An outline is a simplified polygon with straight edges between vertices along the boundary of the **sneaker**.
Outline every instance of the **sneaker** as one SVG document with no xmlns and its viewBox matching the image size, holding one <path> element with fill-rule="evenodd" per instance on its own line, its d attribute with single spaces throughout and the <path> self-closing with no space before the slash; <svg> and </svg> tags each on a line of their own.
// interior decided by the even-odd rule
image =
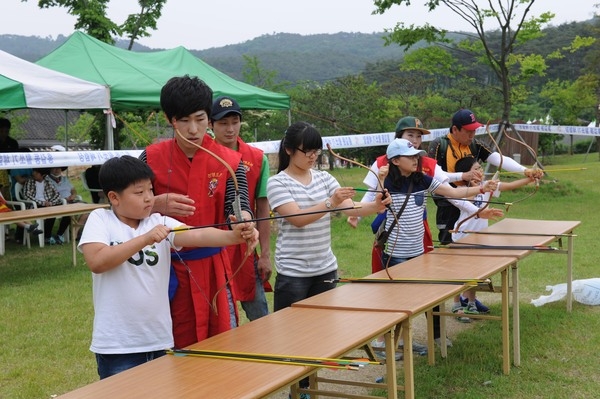
<svg viewBox="0 0 600 399">
<path fill-rule="evenodd" d="M 469 302 L 466 308 L 463 308 L 465 314 L 470 314 L 475 315 L 479 314 L 476 304 L 473 302 Z"/>
<path fill-rule="evenodd" d="M 452 311 L 452 313 L 459 315 L 463 315 L 467 313 L 465 307 L 459 306 L 453 306 Z M 471 319 L 465 316 L 458 316 L 457 315 L 456 320 L 462 323 L 470 323 Z"/>
<path fill-rule="evenodd" d="M 446 336 L 446 347 L 451 347 L 453 346 L 452 341 L 448 338 Z M 437 346 L 441 346 L 441 338 L 439 337 L 437 338 L 434 339 L 434 340 Z"/>
<path fill-rule="evenodd" d="M 55 237 L 51 237 L 47 239 L 45 239 L 45 244 L 50 245 L 55 245 L 56 243 L 55 239 L 53 238 Z"/>
<path fill-rule="evenodd" d="M 479 301 L 480 300 L 476 299 L 475 302 L 479 314 L 486 314 L 490 312 L 490 309 Z M 467 307 L 468 303 L 468 299 L 461 296 L 460 299 L 461 304 L 463 307 Z"/>
<path fill-rule="evenodd" d="M 375 355 L 384 360 L 386 360 L 386 354 L 385 350 L 380 350 L 385 348 L 385 342 L 376 340 L 371 341 L 371 346 L 374 350 Z M 395 354 L 395 360 L 398 361 L 403 359 L 403 353 L 396 351 Z"/>
<path fill-rule="evenodd" d="M 64 240 L 62 236 L 58 235 L 55 235 L 54 237 L 55 243 L 59 245 L 63 245 L 64 244 Z"/>
<path fill-rule="evenodd" d="M 428 350 L 427 346 L 420 343 L 416 342 L 413 341 L 412 346 L 412 351 L 422 356 L 426 355 Z M 398 349 L 402 350 L 404 345 L 403 341 L 399 339 L 398 348 Z"/>
<path fill-rule="evenodd" d="M 31 223 L 27 229 L 28 233 L 34 233 L 37 229 L 38 231 L 39 224 L 37 223 Z"/>
<path fill-rule="evenodd" d="M 477 310 L 480 314 L 486 314 L 490 312 L 490 311 L 489 307 L 486 306 L 476 299 L 475 302 Z"/>
</svg>

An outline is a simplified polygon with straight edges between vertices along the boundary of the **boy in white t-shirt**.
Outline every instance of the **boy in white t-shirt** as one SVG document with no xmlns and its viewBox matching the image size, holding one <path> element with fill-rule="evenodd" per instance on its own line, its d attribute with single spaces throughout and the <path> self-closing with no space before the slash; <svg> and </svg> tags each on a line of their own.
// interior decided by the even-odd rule
<svg viewBox="0 0 600 399">
<path fill-rule="evenodd" d="M 205 228 L 173 232 L 183 224 L 175 219 L 151 212 L 154 202 L 152 181 L 155 176 L 148 165 L 136 158 L 129 156 L 109 159 L 102 167 L 99 174 L 100 184 L 112 208 L 92 211 L 84 228 L 79 245 L 93 278 L 93 300 L 95 313 L 91 349 L 96 355 L 99 375 L 102 379 L 164 355 L 166 349 L 173 347 L 172 325 L 168 295 L 171 249 L 179 250 L 183 247 L 217 247 L 240 244 L 246 240 L 249 251 L 253 251 L 258 242 L 258 233 L 251 223 L 233 224 L 230 231 L 213 228 Z"/>
</svg>

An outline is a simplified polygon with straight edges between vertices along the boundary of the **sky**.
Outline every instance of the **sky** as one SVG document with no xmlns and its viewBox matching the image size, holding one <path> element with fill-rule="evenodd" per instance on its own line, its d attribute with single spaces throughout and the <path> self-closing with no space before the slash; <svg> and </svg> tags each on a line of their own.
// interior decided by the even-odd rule
<svg viewBox="0 0 600 399">
<path fill-rule="evenodd" d="M 361 32 L 366 33 L 381 32 L 386 28 L 392 28 L 401 20 L 407 26 L 414 24 L 418 26 L 426 23 L 449 30 L 470 30 L 458 17 L 448 17 L 449 11 L 438 10 L 428 13 L 423 0 L 413 0 L 410 6 L 394 6 L 383 15 L 371 15 L 375 7 L 372 0 L 239 0 L 217 1 L 191 0 L 168 0 L 164 7 L 156 31 L 152 31 L 152 37 L 139 39 L 139 43 L 152 48 L 169 48 L 183 46 L 191 50 L 199 50 L 241 43 L 266 34 L 283 33 L 297 33 L 303 35 L 344 32 Z M 37 5 L 37 0 L 2 0 L 3 21 L 0 25 L 0 34 L 12 34 L 28 36 L 55 37 L 60 34 L 67 36 L 73 32 L 75 18 L 69 15 L 66 8 L 56 7 L 40 10 Z M 567 22 L 589 20 L 599 8 L 593 8 L 600 0 L 536 0 L 530 15 L 536 15 L 549 10 L 557 15 L 551 24 L 556 25 Z M 139 12 L 136 0 L 111 0 L 108 9 L 108 17 L 118 24 L 123 23 L 129 13 Z"/>
</svg>

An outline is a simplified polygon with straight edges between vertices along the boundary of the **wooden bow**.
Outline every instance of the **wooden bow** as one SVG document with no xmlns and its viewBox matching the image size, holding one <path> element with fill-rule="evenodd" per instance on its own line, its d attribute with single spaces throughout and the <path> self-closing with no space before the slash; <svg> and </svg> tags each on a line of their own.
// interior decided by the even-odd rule
<svg viewBox="0 0 600 399">
<path fill-rule="evenodd" d="M 181 139 L 187 143 L 205 152 L 220 162 L 228 171 L 233 180 L 235 191 L 235 197 L 232 205 L 237 221 L 244 221 L 242 214 L 238 180 L 234 170 L 225 160 L 213 152 L 189 140 L 174 126 L 174 130 Z M 217 306 L 216 304 L 217 298 L 221 291 L 226 288 L 233 279 L 240 271 L 250 255 L 252 251 L 247 251 L 241 262 L 232 275 L 228 278 L 222 286 L 218 288 L 210 302 L 210 305 L 215 313 L 218 314 Z M 186 265 L 189 274 L 193 277 L 190 269 Z"/>
<path fill-rule="evenodd" d="M 513 141 L 527 148 L 531 154 L 534 158 L 534 164 L 532 168 L 534 172 L 538 170 L 538 165 L 541 165 L 538 160 L 537 154 L 535 150 L 525 142 L 517 139 L 508 134 L 508 130 L 505 130 L 504 134 L 508 139 Z M 540 179 L 535 177 L 535 187 L 533 192 L 524 197 L 512 202 L 515 203 L 521 202 L 531 197 L 537 193 L 539 189 L 539 185 Z"/>
</svg>

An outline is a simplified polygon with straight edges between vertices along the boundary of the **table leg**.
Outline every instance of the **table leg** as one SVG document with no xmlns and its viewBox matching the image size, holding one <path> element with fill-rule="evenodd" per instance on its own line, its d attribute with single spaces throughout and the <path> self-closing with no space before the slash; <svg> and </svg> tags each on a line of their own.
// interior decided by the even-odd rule
<svg viewBox="0 0 600 399">
<path fill-rule="evenodd" d="M 75 215 L 74 214 L 71 218 L 70 228 L 71 232 L 72 254 L 72 258 L 73 266 L 76 267 L 77 259 L 76 257 L 77 253 L 77 244 L 76 239 L 78 230 L 76 227 L 77 220 L 77 216 Z"/>
<path fill-rule="evenodd" d="M 512 272 L 512 301 L 513 323 L 513 364 L 518 367 L 520 364 L 520 314 L 519 287 L 519 283 L 518 262 L 516 262 L 511 266 Z"/>
<path fill-rule="evenodd" d="M 442 359 L 447 357 L 447 347 L 446 336 L 447 338 L 446 330 L 446 326 L 445 319 L 446 321 L 446 316 L 440 316 L 440 345 L 441 343 L 440 350 Z M 446 307 L 445 302 L 439 303 L 440 313 L 443 314 L 446 312 Z"/>
<path fill-rule="evenodd" d="M 1 234 L 0 241 L 0 255 L 4 255 L 5 253 L 5 226 L 7 226 L 3 224 L 1 225 L 0 226 L 0 236 Z"/>
<path fill-rule="evenodd" d="M 403 323 L 402 330 L 403 344 L 404 342 L 403 353 L 404 380 L 404 390 L 406 399 L 414 399 L 415 395 L 414 388 L 414 365 L 412 347 L 413 332 L 412 331 L 412 317 L 410 317 L 405 321 Z M 432 328 L 431 331 L 431 335 L 433 336 Z"/>
<path fill-rule="evenodd" d="M 573 275 L 572 271 L 573 259 L 573 236 L 569 235 L 568 239 L 567 260 L 567 311 L 570 312 L 572 311 L 572 283 Z"/>
<path fill-rule="evenodd" d="M 508 270 L 504 269 L 501 273 L 502 287 L 502 312 L 501 310 L 502 318 L 502 335 L 503 357 L 503 372 L 506 376 L 510 373 L 510 331 L 509 294 L 510 289 L 509 282 L 509 277 Z M 518 287 L 514 286 L 515 282 L 514 280 L 512 289 L 513 293 L 513 300 L 515 300 L 515 295 L 518 291 Z M 517 301 L 517 305 L 513 304 L 513 317 L 515 313 L 514 307 L 519 305 Z"/>
<path fill-rule="evenodd" d="M 435 346 L 434 342 L 433 319 L 433 314 L 432 310 L 428 310 L 426 313 L 427 336 L 428 356 L 428 365 L 435 365 Z M 412 341 L 410 347 L 412 351 Z M 405 343 L 406 348 L 406 340 Z"/>
</svg>

